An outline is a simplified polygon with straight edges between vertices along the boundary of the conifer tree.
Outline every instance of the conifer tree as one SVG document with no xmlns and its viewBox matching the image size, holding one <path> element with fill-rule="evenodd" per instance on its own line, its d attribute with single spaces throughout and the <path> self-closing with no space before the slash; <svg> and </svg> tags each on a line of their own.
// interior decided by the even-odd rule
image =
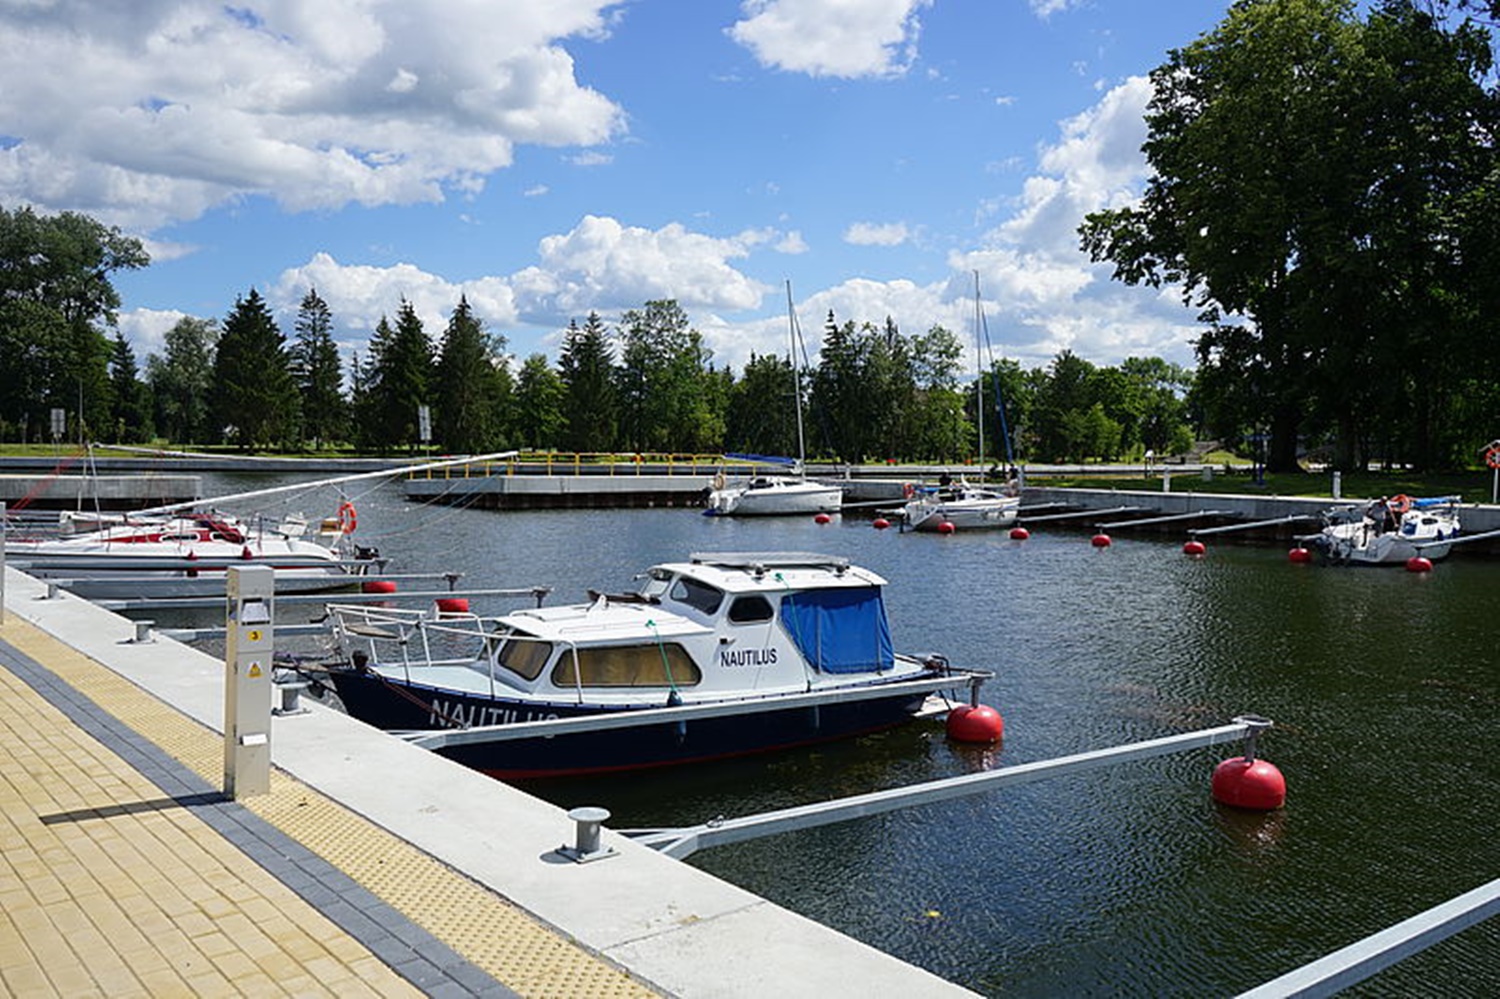
<svg viewBox="0 0 1500 999">
<path fill-rule="evenodd" d="M 566 332 L 559 362 L 559 375 L 563 385 L 562 414 L 565 424 L 562 445 L 571 450 L 583 452 L 605 452 L 615 450 L 618 413 L 613 352 L 604 324 L 597 313 L 591 312 L 581 328 L 573 321 Z"/>
<path fill-rule="evenodd" d="M 507 385 L 498 374 L 504 365 L 504 338 L 487 334 L 464 296 L 453 311 L 441 342 L 436 369 L 436 437 L 449 452 L 475 454 L 490 450 L 500 441 L 504 426 Z"/>
<path fill-rule="evenodd" d="M 314 289 L 310 289 L 301 302 L 296 322 L 296 339 L 291 348 L 291 366 L 300 396 L 303 419 L 303 436 L 316 447 L 347 438 L 348 428 L 348 405 L 343 394 L 341 361 L 332 334 L 332 317 L 328 307 Z"/>
<path fill-rule="evenodd" d="M 285 340 L 263 299 L 253 287 L 247 297 L 238 299 L 234 308 L 226 319 L 217 346 L 213 368 L 211 399 L 215 420 L 225 440 L 243 449 L 291 445 L 296 440 L 300 407 Z"/>
</svg>

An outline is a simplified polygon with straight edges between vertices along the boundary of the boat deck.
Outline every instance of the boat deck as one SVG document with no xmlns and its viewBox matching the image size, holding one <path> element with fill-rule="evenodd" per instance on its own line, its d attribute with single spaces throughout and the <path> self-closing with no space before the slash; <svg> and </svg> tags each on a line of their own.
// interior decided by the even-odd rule
<svg viewBox="0 0 1500 999">
<path fill-rule="evenodd" d="M 32 996 L 205 994 L 590 996 L 713 995 L 728 996 L 971 995 L 966 991 L 603 829 L 617 856 L 587 864 L 567 863 L 556 850 L 573 839 L 573 825 L 559 809 L 314 704 L 306 715 L 274 719 L 271 793 L 235 801 L 222 794 L 223 737 L 210 720 L 223 712 L 222 663 L 173 642 L 134 643 L 132 623 L 68 595 L 45 600 L 45 587 L 11 570 L 0 631 L 0 687 L 9 710 L 0 717 L 0 993 Z"/>
</svg>

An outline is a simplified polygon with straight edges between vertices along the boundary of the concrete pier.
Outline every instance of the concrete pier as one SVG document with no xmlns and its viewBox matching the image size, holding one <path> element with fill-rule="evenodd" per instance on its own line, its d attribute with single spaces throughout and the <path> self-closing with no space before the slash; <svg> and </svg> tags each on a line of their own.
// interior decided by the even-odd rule
<svg viewBox="0 0 1500 999">
<path fill-rule="evenodd" d="M 82 509 L 87 510 L 131 510 L 198 499 L 202 496 L 200 476 L 176 474 L 107 475 L 96 476 L 24 474 L 2 474 L 0 478 L 0 501 L 15 510 L 23 503 L 32 510 Z"/>
</svg>

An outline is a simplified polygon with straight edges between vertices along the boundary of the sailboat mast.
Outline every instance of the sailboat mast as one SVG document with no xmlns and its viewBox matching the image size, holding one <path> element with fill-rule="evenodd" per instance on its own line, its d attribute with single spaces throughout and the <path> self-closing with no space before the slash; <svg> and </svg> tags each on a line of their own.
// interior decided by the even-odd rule
<svg viewBox="0 0 1500 999">
<path fill-rule="evenodd" d="M 983 386 L 984 378 L 983 354 L 981 340 L 981 326 L 982 320 L 979 271 L 974 270 L 975 294 L 974 336 L 976 348 L 976 410 L 978 426 L 978 454 L 980 466 L 983 470 L 985 454 L 984 429 L 985 416 Z"/>
<path fill-rule="evenodd" d="M 801 405 L 802 401 L 800 378 L 800 369 L 798 363 L 797 322 L 794 308 L 790 279 L 786 283 L 789 323 L 790 360 L 794 378 L 794 405 L 796 416 L 798 455 L 798 475 L 805 475 L 805 440 Z"/>
</svg>

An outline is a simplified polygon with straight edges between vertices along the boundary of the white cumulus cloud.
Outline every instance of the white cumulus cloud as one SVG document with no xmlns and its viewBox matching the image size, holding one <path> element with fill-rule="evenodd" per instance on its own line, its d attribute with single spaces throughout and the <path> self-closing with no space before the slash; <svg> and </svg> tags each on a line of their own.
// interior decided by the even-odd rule
<svg viewBox="0 0 1500 999">
<path fill-rule="evenodd" d="M 752 52 L 763 66 L 820 77 L 853 78 L 893 76 L 906 72 L 915 57 L 920 25 L 916 12 L 931 5 L 932 0 L 744 0 L 741 6 L 744 17 L 727 30 L 731 38 Z"/>
<path fill-rule="evenodd" d="M 563 40 L 599 35 L 616 0 L 550 0 L 545 4 L 452 3 L 441 0 L 250 0 L 233 6 L 204 0 L 75 0 L 65 4 L 0 4 L 0 201 L 87 212 L 110 223 L 145 232 L 248 196 L 265 196 L 293 210 L 442 200 L 448 190 L 472 191 L 486 175 L 510 165 L 517 143 L 586 147 L 607 142 L 624 128 L 622 112 L 611 100 L 580 83 Z"/>
<path fill-rule="evenodd" d="M 844 235 L 844 240 L 853 245 L 880 246 L 896 246 L 906 242 L 910 235 L 907 226 L 903 223 L 884 223 L 856 222 L 847 229 Z"/>
</svg>

